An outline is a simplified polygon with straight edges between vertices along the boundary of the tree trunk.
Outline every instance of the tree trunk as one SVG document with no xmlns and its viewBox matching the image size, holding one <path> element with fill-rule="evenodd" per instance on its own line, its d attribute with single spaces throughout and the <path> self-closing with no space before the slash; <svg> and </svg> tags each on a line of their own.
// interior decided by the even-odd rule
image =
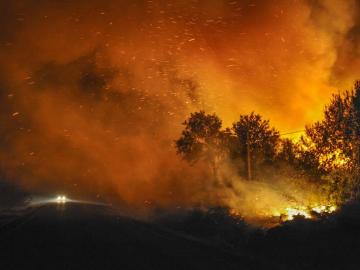
<svg viewBox="0 0 360 270">
<path fill-rule="evenodd" d="M 247 150 L 247 176 L 248 180 L 252 180 L 251 161 L 251 154 L 249 138 L 249 134 L 247 132 L 247 138 L 246 142 Z"/>
</svg>

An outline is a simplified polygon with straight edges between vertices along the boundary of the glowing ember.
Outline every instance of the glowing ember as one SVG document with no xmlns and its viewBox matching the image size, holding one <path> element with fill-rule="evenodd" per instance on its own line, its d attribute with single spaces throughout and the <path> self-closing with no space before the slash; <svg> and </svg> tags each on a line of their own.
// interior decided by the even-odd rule
<svg viewBox="0 0 360 270">
<path fill-rule="evenodd" d="M 286 209 L 280 213 L 282 214 L 274 214 L 274 216 L 282 216 L 284 220 L 292 220 L 297 216 L 301 216 L 307 219 L 314 218 L 314 212 L 318 214 L 322 214 L 331 213 L 335 211 L 336 211 L 337 207 L 333 205 L 317 205 L 319 206 L 309 207 L 290 207 L 284 208 Z"/>
</svg>

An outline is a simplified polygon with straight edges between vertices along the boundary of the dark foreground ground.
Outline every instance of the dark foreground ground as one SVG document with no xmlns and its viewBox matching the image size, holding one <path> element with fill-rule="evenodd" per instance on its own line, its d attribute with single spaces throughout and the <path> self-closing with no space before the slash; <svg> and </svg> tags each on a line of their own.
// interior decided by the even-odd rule
<svg viewBox="0 0 360 270">
<path fill-rule="evenodd" d="M 240 264 L 247 269 L 252 267 L 253 262 L 239 254 L 232 253 L 203 240 L 183 233 L 174 231 L 162 226 L 143 222 L 113 214 L 108 207 L 74 203 L 66 203 L 66 205 L 58 205 L 53 203 L 14 213 L 8 212 L 1 217 L 0 238 L 0 269 L 132 269 L 136 270 L 143 269 L 239 269 Z"/>
<path fill-rule="evenodd" d="M 0 217 L 0 269 L 132 269 L 136 270 L 147 269 L 303 269 L 360 269 L 360 207 L 354 205 L 346 207 L 341 213 L 331 217 L 325 217 L 315 222 L 301 219 L 267 231 L 250 227 L 243 222 L 230 217 L 224 211 L 217 209 L 206 212 L 200 211 L 166 214 L 160 214 L 156 220 L 144 222 L 116 214 L 110 207 L 75 203 L 67 203 L 63 206 L 52 203 L 20 210 L 2 211 Z"/>
</svg>

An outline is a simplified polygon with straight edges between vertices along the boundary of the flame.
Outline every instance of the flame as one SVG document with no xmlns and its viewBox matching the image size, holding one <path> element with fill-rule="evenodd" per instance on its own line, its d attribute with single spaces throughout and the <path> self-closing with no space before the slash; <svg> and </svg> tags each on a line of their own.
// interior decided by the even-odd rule
<svg viewBox="0 0 360 270">
<path fill-rule="evenodd" d="M 327 214 L 335 212 L 337 210 L 337 206 L 335 205 L 315 205 L 317 206 L 309 207 L 304 206 L 286 207 L 284 210 L 274 213 L 274 217 L 275 216 L 281 217 L 283 221 L 293 220 L 296 216 L 300 216 L 305 218 L 307 219 L 311 219 L 315 217 L 314 213 L 322 215 L 323 214 Z"/>
<path fill-rule="evenodd" d="M 332 167 L 339 168 L 343 168 L 347 166 L 350 162 L 351 160 L 350 158 L 345 156 L 343 152 L 339 149 L 337 149 L 331 153 L 325 154 L 320 156 L 319 161 L 321 165 L 325 166 L 325 168 L 329 169 Z"/>
<path fill-rule="evenodd" d="M 256 213 L 255 217 L 247 220 L 256 224 L 260 224 L 261 226 L 270 227 L 276 226 L 283 222 L 290 221 L 294 220 L 297 217 L 301 217 L 307 219 L 315 219 L 322 215 L 330 214 L 334 212 L 338 209 L 338 206 L 330 204 L 319 204 L 311 206 L 299 205 L 289 206 L 279 209 L 273 209 L 268 212 L 265 210 L 260 213 Z M 243 218 L 241 213 L 235 209 L 230 209 L 230 215 Z"/>
<path fill-rule="evenodd" d="M 295 216 L 302 216 L 306 218 L 311 218 L 311 215 L 304 209 L 302 209 L 290 208 L 289 207 L 285 209 L 286 211 L 287 219 L 289 220 L 293 220 Z"/>
</svg>

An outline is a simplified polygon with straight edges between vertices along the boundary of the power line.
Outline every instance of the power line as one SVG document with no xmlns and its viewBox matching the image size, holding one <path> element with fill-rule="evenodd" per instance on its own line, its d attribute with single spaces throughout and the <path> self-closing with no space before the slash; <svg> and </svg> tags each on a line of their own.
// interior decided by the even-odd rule
<svg viewBox="0 0 360 270">
<path fill-rule="evenodd" d="M 289 132 L 280 134 L 280 136 L 288 135 L 292 134 L 301 133 L 305 131 L 306 130 L 299 130 L 297 131 Z"/>
</svg>

